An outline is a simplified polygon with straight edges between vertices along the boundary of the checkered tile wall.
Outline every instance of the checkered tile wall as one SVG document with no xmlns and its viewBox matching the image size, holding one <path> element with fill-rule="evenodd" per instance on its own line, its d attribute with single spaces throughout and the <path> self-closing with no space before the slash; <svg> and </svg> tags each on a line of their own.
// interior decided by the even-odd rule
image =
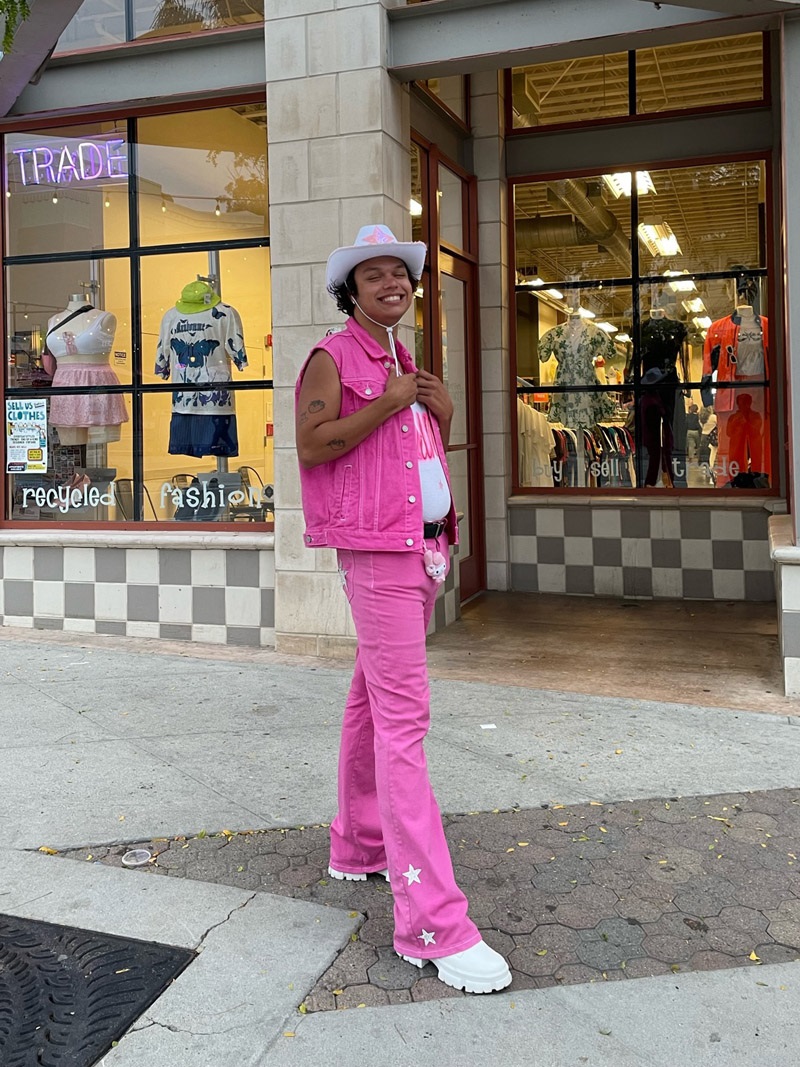
<svg viewBox="0 0 800 1067">
<path fill-rule="evenodd" d="M 517 591 L 653 598 L 774 601 L 776 595 L 768 540 L 768 514 L 763 508 L 741 509 L 703 507 L 663 508 L 588 506 L 560 507 L 525 504 L 510 508 L 510 561 L 511 588 Z"/>
<path fill-rule="evenodd" d="M 274 646 L 274 554 L 271 550 L 243 549 L 116 548 L 53 546 L 6 546 L 0 549 L 0 625 L 261 647 Z"/>
</svg>

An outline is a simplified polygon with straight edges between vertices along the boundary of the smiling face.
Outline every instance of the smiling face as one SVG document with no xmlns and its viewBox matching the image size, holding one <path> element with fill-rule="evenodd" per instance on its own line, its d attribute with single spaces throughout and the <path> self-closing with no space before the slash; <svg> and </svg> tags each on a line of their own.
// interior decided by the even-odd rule
<svg viewBox="0 0 800 1067">
<path fill-rule="evenodd" d="M 356 290 L 355 297 L 362 312 L 385 327 L 396 325 L 411 305 L 413 294 L 412 286 L 406 266 L 400 259 L 388 255 L 364 261 L 355 268 L 354 279 Z M 359 306 L 355 311 L 356 318 L 363 326 L 367 325 L 359 314 Z"/>
</svg>

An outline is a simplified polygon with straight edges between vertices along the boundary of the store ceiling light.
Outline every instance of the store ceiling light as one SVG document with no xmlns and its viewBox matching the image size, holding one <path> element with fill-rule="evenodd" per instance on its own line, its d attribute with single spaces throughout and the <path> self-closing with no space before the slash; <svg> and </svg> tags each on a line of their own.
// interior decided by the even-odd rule
<svg viewBox="0 0 800 1067">
<path fill-rule="evenodd" d="M 615 342 L 629 343 L 631 340 L 630 334 L 622 332 L 624 333 L 617 333 L 615 339 L 614 337 Z"/>
<path fill-rule="evenodd" d="M 632 172 L 619 172 L 603 175 L 603 181 L 616 200 L 623 196 L 628 197 L 632 196 Z M 648 171 L 636 171 L 636 180 L 637 194 L 641 196 L 651 194 L 657 195 L 653 181 Z"/>
<path fill-rule="evenodd" d="M 695 292 L 697 287 L 694 280 L 688 277 L 688 271 L 678 271 L 668 270 L 664 272 L 664 276 L 675 280 L 671 280 L 667 283 L 673 292 Z"/>
<path fill-rule="evenodd" d="M 596 313 L 580 305 L 577 310 L 578 315 L 582 318 L 589 319 L 593 319 L 596 317 Z"/>
<path fill-rule="evenodd" d="M 542 278 L 535 276 L 531 278 L 527 278 L 520 282 L 520 284 L 533 288 L 539 288 L 544 286 L 547 284 Z M 563 294 L 556 289 L 552 288 L 542 290 L 549 296 L 556 300 L 563 300 Z"/>
<path fill-rule="evenodd" d="M 695 315 L 699 315 L 706 310 L 705 305 L 701 297 L 691 299 L 682 301 L 683 308 L 688 312 Z"/>
<path fill-rule="evenodd" d="M 708 330 L 712 324 L 712 319 L 708 316 L 695 316 L 692 321 L 699 330 Z"/>
<path fill-rule="evenodd" d="M 419 217 L 423 214 L 423 209 L 422 205 L 419 201 L 412 197 L 409 202 L 409 210 L 412 217 Z"/>
<path fill-rule="evenodd" d="M 595 324 L 598 328 L 609 334 L 618 333 L 618 328 L 611 323 L 606 321 L 600 321 Z"/>
<path fill-rule="evenodd" d="M 661 219 L 653 219 L 640 223 L 638 227 L 639 238 L 653 256 L 661 256 L 668 257 L 682 254 L 679 243 L 669 224 Z"/>
</svg>

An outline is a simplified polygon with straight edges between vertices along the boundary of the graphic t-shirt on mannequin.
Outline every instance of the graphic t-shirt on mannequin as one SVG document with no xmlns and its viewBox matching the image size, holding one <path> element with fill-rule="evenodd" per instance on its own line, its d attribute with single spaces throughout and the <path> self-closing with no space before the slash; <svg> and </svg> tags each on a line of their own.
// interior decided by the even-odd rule
<svg viewBox="0 0 800 1067">
<path fill-rule="evenodd" d="M 168 453 L 200 457 L 207 455 L 238 456 L 238 442 L 233 392 L 225 387 L 231 379 L 231 364 L 241 371 L 248 365 L 241 319 L 235 308 L 223 302 L 207 283 L 195 282 L 186 286 L 175 306 L 167 311 L 162 319 L 154 373 L 181 385 L 190 384 L 208 386 L 200 389 L 174 390 Z"/>
</svg>

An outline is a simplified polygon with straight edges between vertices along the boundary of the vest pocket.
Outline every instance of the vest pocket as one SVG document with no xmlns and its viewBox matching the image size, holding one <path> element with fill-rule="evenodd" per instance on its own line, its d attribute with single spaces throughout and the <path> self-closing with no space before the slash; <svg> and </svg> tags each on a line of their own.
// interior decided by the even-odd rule
<svg viewBox="0 0 800 1067">
<path fill-rule="evenodd" d="M 338 493 L 338 519 L 341 523 L 346 519 L 350 508 L 350 499 L 352 491 L 353 477 L 353 468 L 352 464 L 346 464 L 341 471 L 341 480 Z"/>
</svg>

